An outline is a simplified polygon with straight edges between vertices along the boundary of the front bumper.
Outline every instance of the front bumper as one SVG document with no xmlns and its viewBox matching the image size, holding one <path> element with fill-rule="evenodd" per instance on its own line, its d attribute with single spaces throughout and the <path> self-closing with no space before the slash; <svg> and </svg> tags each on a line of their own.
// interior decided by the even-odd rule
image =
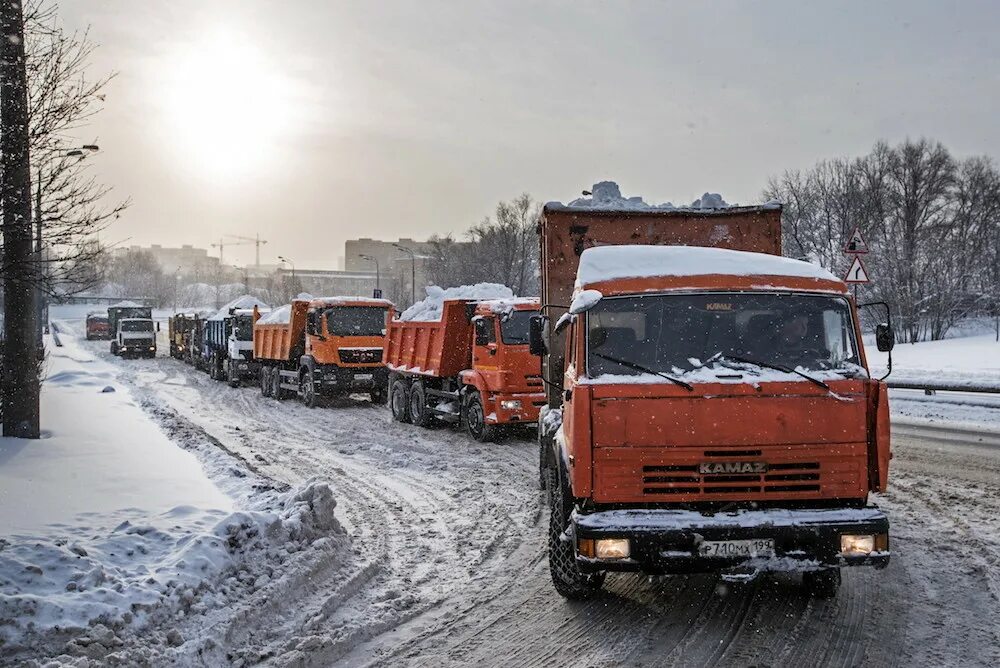
<svg viewBox="0 0 1000 668">
<path fill-rule="evenodd" d="M 371 366 L 346 367 L 324 366 L 317 374 L 320 387 L 323 393 L 337 393 L 352 390 L 368 391 L 379 387 L 384 388 L 388 385 L 388 370 L 383 366 Z"/>
<path fill-rule="evenodd" d="M 513 393 L 511 394 L 495 394 L 492 398 L 494 408 L 486 417 L 486 422 L 490 424 L 514 424 L 519 423 L 530 424 L 537 423 L 541 407 L 546 404 L 546 395 L 542 393 Z M 520 407 L 504 408 L 504 402 L 520 402 Z"/>
<path fill-rule="evenodd" d="M 888 540 L 889 520 L 878 508 L 870 506 L 862 508 L 745 510 L 705 515 L 695 511 L 666 509 L 632 509 L 601 511 L 588 514 L 574 513 L 571 528 L 574 539 L 628 538 L 630 545 L 629 558 L 620 560 L 600 560 L 577 555 L 577 563 L 583 572 L 616 571 L 639 571 L 651 574 L 714 572 L 739 567 L 747 567 L 762 571 L 775 570 L 809 570 L 832 566 L 871 566 L 882 568 L 888 565 L 890 556 Z M 707 557 L 699 554 L 698 546 L 704 541 L 748 540 L 773 538 L 775 555 L 771 557 Z M 847 535 L 885 535 L 884 548 L 866 555 L 846 556 L 840 553 L 840 536 Z"/>
</svg>

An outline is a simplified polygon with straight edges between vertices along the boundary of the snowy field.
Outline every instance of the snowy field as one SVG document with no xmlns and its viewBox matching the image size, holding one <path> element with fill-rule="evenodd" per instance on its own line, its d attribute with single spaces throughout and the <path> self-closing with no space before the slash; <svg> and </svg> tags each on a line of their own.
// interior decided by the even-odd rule
<svg viewBox="0 0 1000 668">
<path fill-rule="evenodd" d="M 988 410 L 918 393 L 911 400 L 894 393 L 895 453 L 889 493 L 878 499 L 893 521 L 893 560 L 887 571 L 848 570 L 838 599 L 818 602 L 803 595 L 796 575 L 778 573 L 741 585 L 723 585 L 712 575 L 651 579 L 620 575 L 609 578 L 605 595 L 589 603 L 566 603 L 550 587 L 545 551 L 547 509 L 537 488 L 537 445 L 528 437 L 483 446 L 448 428 L 424 429 L 392 422 L 387 409 L 349 398 L 319 409 L 263 398 L 255 388 L 230 388 L 168 357 L 123 361 L 109 356 L 107 342 L 82 342 L 80 316 L 53 314 L 64 347 L 51 351 L 44 396 L 49 434 L 37 444 L 4 441 L 0 453 L 0 481 L 21 509 L 4 512 L 0 561 L 0 663 L 21 664 L 52 657 L 67 665 L 465 666 L 471 664 L 560 665 L 996 665 L 1000 659 L 1000 525 L 1000 438 L 956 424 L 981 425 Z M 918 419 L 897 406 L 921 403 L 929 413 Z M 949 353 L 953 372 L 964 373 L 964 361 Z M 85 496 L 79 495 L 81 472 L 93 483 Z"/>
</svg>

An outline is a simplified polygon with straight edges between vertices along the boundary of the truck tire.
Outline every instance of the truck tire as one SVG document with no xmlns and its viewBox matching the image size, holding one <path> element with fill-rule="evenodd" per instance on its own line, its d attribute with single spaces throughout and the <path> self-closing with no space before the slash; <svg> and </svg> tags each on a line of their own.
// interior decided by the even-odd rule
<svg viewBox="0 0 1000 668">
<path fill-rule="evenodd" d="M 409 394 L 409 405 L 410 421 L 417 426 L 427 428 L 432 424 L 433 418 L 427 405 L 426 394 L 423 384 L 418 380 L 412 384 Z"/>
<path fill-rule="evenodd" d="M 565 598 L 572 600 L 586 600 L 598 594 L 605 580 L 605 573 L 585 574 L 580 571 L 576 563 L 575 548 L 572 541 L 563 540 L 563 535 L 569 523 L 573 507 L 573 502 L 563 476 L 554 468 L 546 468 L 550 505 L 550 517 L 548 537 L 548 558 L 551 577 L 556 591 Z"/>
<path fill-rule="evenodd" d="M 209 362 L 209 368 L 208 370 L 210 378 L 214 380 L 220 380 L 218 368 L 217 354 L 213 352 L 210 357 Z"/>
<path fill-rule="evenodd" d="M 231 387 L 235 388 L 239 387 L 240 383 L 240 378 L 238 373 L 231 360 L 226 364 L 227 373 L 227 377 L 228 383 Z"/>
<path fill-rule="evenodd" d="M 287 391 L 281 387 L 281 382 L 280 367 L 274 367 L 271 371 L 270 377 L 272 390 L 272 395 L 276 400 L 281 401 L 287 397 Z"/>
<path fill-rule="evenodd" d="M 318 399 L 315 387 L 315 380 L 313 370 L 309 368 L 302 369 L 299 374 L 300 380 L 300 385 L 302 392 L 302 399 L 304 404 L 310 408 L 315 408 L 317 404 Z"/>
<path fill-rule="evenodd" d="M 470 395 L 466 403 L 465 417 L 466 427 L 469 434 L 472 438 L 478 442 L 491 442 L 495 440 L 499 431 L 496 425 L 486 424 L 485 413 L 479 393 L 477 392 Z"/>
<path fill-rule="evenodd" d="M 817 598 L 826 599 L 834 598 L 837 594 L 841 583 L 841 569 L 837 567 L 813 571 L 807 571 L 803 573 L 803 585 L 810 596 Z"/>
<path fill-rule="evenodd" d="M 410 415 L 408 389 L 406 381 L 402 379 L 397 379 L 391 384 L 390 399 L 390 406 L 393 417 L 397 422 L 406 423 L 410 422 Z"/>
<path fill-rule="evenodd" d="M 387 400 L 387 395 L 386 388 L 381 386 L 375 386 L 370 392 L 370 399 L 372 404 L 377 405 L 384 405 Z"/>
<path fill-rule="evenodd" d="M 261 395 L 266 398 L 272 397 L 272 391 L 270 377 L 270 368 L 266 366 L 262 366 L 259 372 L 259 383 L 261 391 Z"/>
<path fill-rule="evenodd" d="M 110 350 L 111 354 L 116 356 L 119 355 L 119 350 L 117 341 L 112 341 L 110 345 Z"/>
</svg>

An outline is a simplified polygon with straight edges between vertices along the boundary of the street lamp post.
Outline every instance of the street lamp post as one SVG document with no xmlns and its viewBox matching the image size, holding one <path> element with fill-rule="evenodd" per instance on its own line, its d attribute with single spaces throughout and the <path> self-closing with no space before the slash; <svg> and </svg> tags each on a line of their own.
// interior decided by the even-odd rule
<svg viewBox="0 0 1000 668">
<path fill-rule="evenodd" d="M 415 304 L 415 264 L 416 256 L 413 250 L 410 249 L 395 243 L 391 244 L 397 249 L 406 253 L 410 256 L 411 262 L 411 304 Z"/>
<path fill-rule="evenodd" d="M 278 256 L 279 261 L 291 265 L 292 271 L 292 279 L 295 280 L 295 263 L 290 260 L 282 256 Z"/>
<path fill-rule="evenodd" d="M 374 263 L 376 268 L 376 291 L 380 291 L 380 272 L 379 263 L 377 258 L 373 256 L 365 254 L 358 254 L 360 258 L 370 261 Z"/>
<path fill-rule="evenodd" d="M 45 316 L 46 302 L 41 284 L 44 273 L 42 201 L 43 201 L 43 174 L 41 163 L 37 170 L 35 213 L 35 254 L 37 270 L 35 278 L 35 306 L 37 318 L 36 341 L 37 354 L 41 359 L 44 353 L 42 336 L 46 329 L 46 320 Z M 70 157 L 78 157 L 81 161 L 91 153 L 99 151 L 99 146 L 92 144 L 87 144 L 67 151 L 62 156 L 54 155 L 49 158 L 45 165 L 50 165 L 57 159 L 64 159 Z"/>
</svg>

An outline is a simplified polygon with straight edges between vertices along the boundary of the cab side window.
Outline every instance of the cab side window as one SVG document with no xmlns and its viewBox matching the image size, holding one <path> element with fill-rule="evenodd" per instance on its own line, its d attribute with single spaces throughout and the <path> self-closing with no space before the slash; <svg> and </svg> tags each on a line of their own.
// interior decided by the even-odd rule
<svg viewBox="0 0 1000 668">
<path fill-rule="evenodd" d="M 475 322 L 475 341 L 476 345 L 482 346 L 497 342 L 496 341 L 495 321 L 494 318 L 478 318 Z"/>
</svg>

